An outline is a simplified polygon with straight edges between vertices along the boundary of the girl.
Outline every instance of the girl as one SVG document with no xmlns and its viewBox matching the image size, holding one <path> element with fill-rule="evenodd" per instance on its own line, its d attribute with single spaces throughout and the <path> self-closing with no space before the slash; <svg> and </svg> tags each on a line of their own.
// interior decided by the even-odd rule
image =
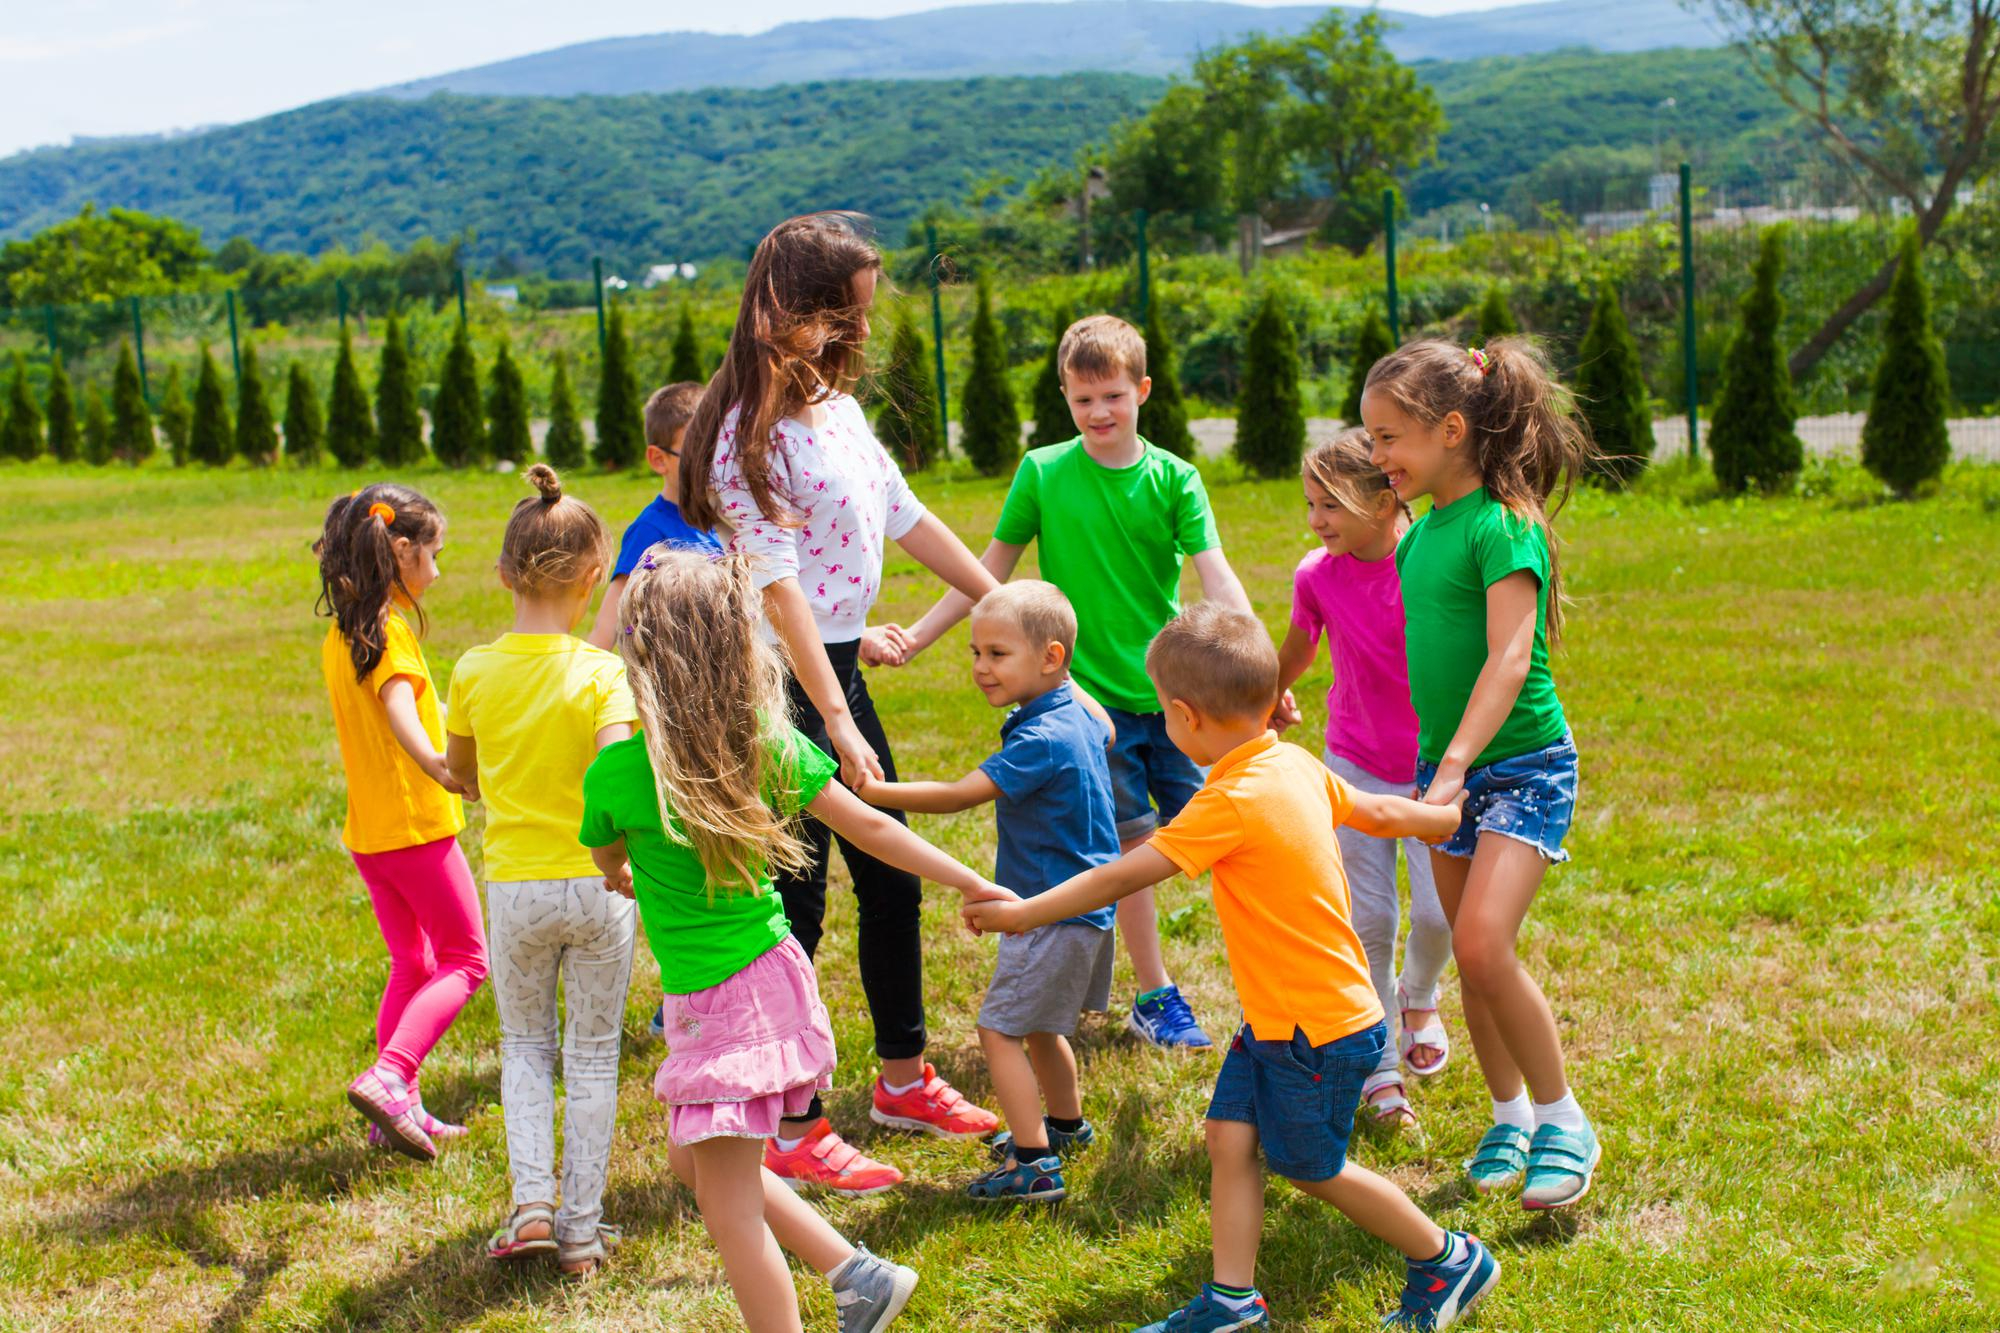
<svg viewBox="0 0 2000 1333">
<path fill-rule="evenodd" d="M 753 256 L 728 355 L 702 397 L 683 440 L 680 488 L 685 517 L 696 528 L 730 527 L 732 551 L 755 557 L 755 579 L 790 664 L 789 703 L 801 731 L 839 759 L 844 783 L 896 779 L 893 756 L 860 671 L 861 657 L 880 662 L 894 635 L 863 629 L 882 582 L 885 545 L 890 539 L 974 601 L 998 585 L 951 531 L 924 509 L 876 438 L 850 390 L 858 376 L 882 259 L 850 213 L 818 213 L 788 220 L 766 236 Z M 967 1102 L 925 1061 L 919 881 L 840 839 L 858 901 L 859 965 L 882 1065 L 869 1112 L 876 1123 L 952 1138 L 980 1138 L 997 1128 L 997 1116 Z M 787 1122 L 766 1163 L 783 1177 L 847 1192 L 869 1192 L 901 1181 L 896 1169 L 862 1158 L 832 1134 L 816 1097 Z M 810 820 L 802 830 L 807 856 L 779 867 L 778 893 L 807 958 L 821 937 L 832 832 Z M 845 1175 L 828 1171 L 829 1152 L 850 1163 Z"/>
<path fill-rule="evenodd" d="M 1418 730 L 1405 663 L 1403 599 L 1393 555 L 1412 518 L 1368 453 L 1372 445 L 1365 430 L 1353 429 L 1308 450 L 1301 471 L 1310 525 L 1323 544 L 1296 567 L 1291 626 L 1279 650 L 1280 686 L 1287 689 L 1311 663 L 1324 631 L 1334 663 L 1323 758 L 1326 766 L 1351 786 L 1370 793 L 1404 795 L 1411 788 L 1416 764 Z M 1376 992 L 1397 1036 L 1361 1090 L 1377 1123 L 1398 1127 L 1415 1124 L 1400 1066 L 1423 1078 L 1442 1072 L 1450 1056 L 1447 1034 L 1437 1019 L 1436 985 L 1451 955 L 1451 933 L 1436 895 L 1426 846 L 1412 838 L 1405 843 L 1410 885 L 1410 925 L 1400 978 L 1394 968 L 1401 915 L 1397 886 L 1397 843 L 1344 826 L 1337 830 L 1352 896 L 1353 921 L 1367 954 Z"/>
<path fill-rule="evenodd" d="M 322 645 L 322 662 L 349 792 L 343 838 L 367 887 L 392 964 L 377 1018 L 378 1061 L 350 1084 L 347 1098 L 372 1124 L 371 1139 L 425 1162 L 436 1157 L 436 1139 L 462 1136 L 464 1128 L 437 1120 L 424 1109 L 418 1087 L 419 1066 L 487 974 L 477 892 L 455 835 L 465 826 L 460 796 L 477 799 L 478 790 L 452 777 L 438 748 L 444 741 L 433 683 L 417 636 L 426 623 L 419 602 L 437 576 L 445 523 L 432 502 L 408 487 L 380 482 L 333 501 L 314 549 L 323 582 L 315 610 L 335 620 Z"/>
<path fill-rule="evenodd" d="M 1561 845 L 1571 822 L 1577 785 L 1577 757 L 1549 671 L 1549 647 L 1560 635 L 1561 586 L 1548 499 L 1560 483 L 1564 491 L 1593 453 L 1587 431 L 1534 343 L 1505 337 L 1472 352 L 1440 340 L 1412 343 L 1376 363 L 1365 381 L 1361 415 L 1376 444 L 1371 457 L 1403 501 L 1429 494 L 1433 508 L 1410 528 L 1395 552 L 1407 608 L 1406 655 L 1419 727 L 1418 790 L 1432 804 L 1464 799 L 1462 824 L 1454 837 L 1433 851 L 1433 871 L 1458 962 L 1466 1022 L 1492 1098 L 1494 1122 L 1468 1166 L 1474 1184 L 1487 1193 L 1523 1183 L 1522 1203 L 1531 1210 L 1564 1206 L 1584 1196 L 1600 1154 L 1597 1136 L 1569 1089 L 1555 1023 L 1542 992 L 1517 958 L 1517 934 L 1549 865 L 1568 858 Z"/>
<path fill-rule="evenodd" d="M 606 746 L 585 775 L 582 837 L 609 883 L 631 882 L 662 974 L 669 1052 L 654 1087 L 669 1109 L 671 1169 L 691 1188 L 751 1333 L 801 1328 L 796 1295 L 780 1244 L 811 1264 L 833 1285 L 843 1333 L 885 1328 L 907 1302 L 918 1275 L 850 1245 L 761 1162 L 764 1140 L 830 1086 L 835 1047 L 811 963 L 789 928 L 784 899 L 771 891 L 771 874 L 799 870 L 813 853 L 795 817 L 804 810 L 880 861 L 959 889 L 969 898 L 1011 897 L 831 781 L 837 765 L 784 720 L 783 666 L 757 630 L 763 611 L 748 559 L 652 549 L 632 576 L 620 604 L 620 639 L 644 735 Z M 856 1154 L 821 1140 L 829 1171 L 847 1170 Z"/>
<path fill-rule="evenodd" d="M 459 782 L 479 788 L 488 808 L 483 840 L 496 1002 L 501 1032 L 502 1096 L 513 1185 L 513 1213 L 488 1244 L 494 1260 L 553 1251 L 564 1273 L 580 1275 L 599 1267 L 618 1232 L 601 1223 L 601 1202 L 616 1116 L 621 1026 L 631 971 L 635 913 L 630 900 L 609 893 L 592 857 L 578 842 L 584 772 L 599 749 L 630 736 L 637 717 L 619 658 L 571 636 L 610 560 L 610 539 L 596 512 L 579 500 L 565 497 L 555 470 L 537 462 L 524 475 L 539 494 L 517 502 L 506 529 L 498 564 L 499 581 L 514 595 L 513 630 L 460 658 L 449 685 L 447 764 Z M 561 1209 L 555 1210 L 554 1080 L 559 973 L 568 1002 L 562 1049 L 566 1103 Z"/>
</svg>

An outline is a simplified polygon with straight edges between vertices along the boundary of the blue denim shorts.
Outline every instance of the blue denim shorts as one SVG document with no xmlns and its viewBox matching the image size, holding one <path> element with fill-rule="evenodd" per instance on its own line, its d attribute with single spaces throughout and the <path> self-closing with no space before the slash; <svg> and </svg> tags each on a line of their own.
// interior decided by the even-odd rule
<svg viewBox="0 0 2000 1333">
<path fill-rule="evenodd" d="M 1467 795 L 1461 824 L 1451 839 L 1433 849 L 1460 858 L 1472 858 L 1479 835 L 1490 831 L 1534 846 L 1552 865 L 1570 859 L 1562 844 L 1572 822 L 1578 786 L 1577 756 L 1572 737 L 1566 733 L 1561 741 L 1545 749 L 1508 758 L 1468 771 L 1464 784 Z M 1415 783 L 1420 794 L 1427 789 L 1439 766 L 1419 760 Z"/>
<path fill-rule="evenodd" d="M 1148 836 L 1158 827 L 1172 820 L 1205 782 L 1205 772 L 1176 747 L 1167 734 L 1164 713 L 1134 713 L 1106 707 L 1116 729 L 1116 738 L 1108 753 L 1118 837 L 1121 843 Z"/>
<path fill-rule="evenodd" d="M 1268 1170 L 1287 1179 L 1311 1182 L 1330 1179 L 1342 1170 L 1364 1080 L 1376 1070 L 1388 1041 L 1386 1025 L 1379 1021 L 1368 1028 L 1320 1046 L 1313 1046 L 1298 1028 L 1289 1041 L 1257 1040 L 1247 1023 L 1236 1034 L 1225 1057 L 1207 1113 L 1206 1119 L 1247 1123 L 1255 1126 Z"/>
</svg>

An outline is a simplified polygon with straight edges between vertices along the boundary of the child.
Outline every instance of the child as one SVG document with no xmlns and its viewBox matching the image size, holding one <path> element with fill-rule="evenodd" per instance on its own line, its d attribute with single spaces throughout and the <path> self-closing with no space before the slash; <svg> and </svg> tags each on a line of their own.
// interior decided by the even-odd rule
<svg viewBox="0 0 2000 1333">
<path fill-rule="evenodd" d="M 1378 794 L 1406 794 L 1412 789 L 1418 735 L 1405 664 L 1402 598 L 1393 555 L 1411 517 L 1368 456 L 1373 443 L 1357 428 L 1310 447 L 1302 463 L 1302 477 L 1310 524 L 1323 546 L 1302 559 L 1295 573 L 1291 625 L 1279 652 L 1279 684 L 1289 687 L 1310 664 L 1323 631 L 1335 662 L 1329 693 L 1324 762 L 1347 786 Z M 1437 900 L 1427 848 L 1409 839 L 1410 925 L 1402 975 L 1396 977 L 1395 956 L 1401 916 L 1396 877 L 1397 844 L 1343 825 L 1338 834 L 1353 899 L 1353 923 L 1368 955 L 1375 990 L 1386 1013 L 1397 1013 L 1396 1040 L 1361 1090 L 1377 1124 L 1414 1125 L 1400 1066 L 1423 1078 L 1442 1072 L 1449 1058 L 1448 1038 L 1437 1018 L 1436 985 L 1450 957 L 1450 931 Z"/>
<path fill-rule="evenodd" d="M 647 549 L 659 543 L 717 554 L 722 548 L 713 532 L 691 526 L 683 516 L 679 503 L 680 449 L 686 429 L 704 388 L 696 382 L 676 382 L 656 389 L 645 403 L 643 418 L 647 465 L 660 480 L 660 491 L 624 530 L 610 584 L 605 590 L 588 642 L 601 649 L 613 651 L 618 623 L 618 602 L 628 578 Z"/>
<path fill-rule="evenodd" d="M 1353 789 L 1296 746 L 1279 741 L 1266 725 L 1278 696 L 1276 654 L 1259 620 L 1233 608 L 1201 602 L 1171 621 L 1152 642 L 1145 661 L 1171 741 L 1207 770 L 1206 782 L 1176 818 L 1144 845 L 1030 900 L 968 902 L 963 915 L 978 930 L 1021 931 L 1110 903 L 1173 875 L 1213 870 L 1213 896 L 1245 1022 L 1228 1049 L 1207 1114 L 1207 1141 L 1211 1162 L 1214 1277 L 1186 1306 L 1140 1333 L 1202 1333 L 1266 1326 L 1269 1312 L 1255 1288 L 1255 1263 L 1264 1212 L 1260 1148 L 1268 1168 L 1400 1250 L 1408 1262 L 1407 1282 L 1393 1326 L 1443 1330 L 1481 1298 L 1498 1277 L 1498 1265 L 1476 1238 L 1442 1231 L 1392 1183 L 1345 1159 L 1362 1081 L 1376 1067 L 1387 1036 L 1362 949 L 1354 933 L 1336 826 L 1350 825 L 1377 837 L 1444 837 L 1457 825 L 1455 810 Z"/>
<path fill-rule="evenodd" d="M 1223 552 L 1201 478 L 1194 466 L 1148 443 L 1137 434 L 1137 411 L 1150 393 L 1144 340 L 1135 328 L 1114 316 L 1097 315 L 1073 323 L 1059 344 L 1057 361 L 1079 438 L 1028 452 L 1015 476 L 982 563 L 1000 580 L 1009 577 L 1029 543 L 1039 541 L 1041 575 L 1063 590 L 1077 609 L 1079 628 L 1073 672 L 1076 682 L 1105 706 L 1117 734 L 1110 761 L 1120 845 L 1127 850 L 1145 842 L 1160 821 L 1171 820 L 1202 783 L 1202 773 L 1169 742 L 1142 667 L 1148 641 L 1176 612 L 1183 555 L 1192 559 L 1206 597 L 1248 612 L 1249 600 Z M 1212 1045 L 1164 967 L 1152 894 L 1149 887 L 1120 902 L 1116 916 L 1140 988 L 1127 1021 L 1133 1032 L 1155 1046 L 1201 1048 Z M 971 600 L 949 593 L 914 628 L 885 627 L 909 642 L 902 661 L 913 658 L 968 612 Z"/>
<path fill-rule="evenodd" d="M 513 1186 L 513 1214 L 487 1246 L 497 1260 L 553 1251 L 563 1272 L 578 1276 L 598 1267 L 617 1232 L 601 1223 L 601 1201 L 615 1123 L 621 1028 L 634 946 L 634 909 L 628 900 L 608 894 L 591 855 L 576 843 L 585 770 L 598 749 L 629 736 L 637 717 L 619 659 L 572 637 L 609 560 L 608 534 L 590 506 L 564 495 L 556 471 L 538 462 L 524 474 L 539 494 L 517 502 L 503 537 L 497 574 L 515 602 L 512 631 L 461 656 L 449 687 L 447 762 L 455 778 L 482 791 L 487 809 L 483 839 L 494 987 L 501 1034 L 501 1090 Z M 562 1049 L 566 1103 L 561 1211 L 555 1211 L 554 1082 L 559 974 L 566 992 L 567 1016 Z"/>
<path fill-rule="evenodd" d="M 453 778 L 439 749 L 444 740 L 433 683 L 417 636 L 426 623 L 419 602 L 437 576 L 445 522 L 432 502 L 405 486 L 378 482 L 332 502 L 315 546 L 322 583 L 315 610 L 334 619 L 322 645 L 322 663 L 348 786 L 348 809 L 342 836 L 366 885 L 392 963 L 376 1022 L 378 1060 L 349 1085 L 348 1100 L 372 1124 L 371 1139 L 421 1161 L 434 1159 L 437 1139 L 461 1136 L 465 1129 L 436 1119 L 423 1107 L 418 1084 L 421 1063 L 483 980 L 487 967 L 477 892 L 455 835 L 465 826 L 460 796 L 477 799 L 478 791 Z M 419 631 L 413 631 L 404 613 L 414 612 Z"/>
<path fill-rule="evenodd" d="M 1106 751 L 1112 732 L 1069 686 L 1068 667 L 1077 633 L 1076 616 L 1060 590 L 1046 582 L 1020 579 L 989 593 L 972 612 L 973 678 L 994 707 L 1014 707 L 1001 726 L 1002 748 L 958 782 L 867 783 L 859 794 L 872 804 L 913 812 L 950 813 L 994 801 L 998 836 L 995 877 L 1019 894 L 1031 897 L 1084 870 L 1117 859 L 1118 848 Z M 991 1148 L 1000 1166 L 972 1181 L 967 1191 L 974 1199 L 1056 1201 L 1066 1194 L 1059 1154 L 1089 1145 L 1095 1131 L 1082 1117 L 1075 1058 L 1067 1039 L 1082 1009 L 1101 1011 L 1108 1005 L 1113 962 L 1112 909 L 1104 907 L 1001 941 L 995 971 L 979 1015 L 979 1035 L 1008 1131 L 996 1137 Z"/>
<path fill-rule="evenodd" d="M 848 1333 L 884 1328 L 906 1304 L 918 1275 L 850 1245 L 761 1161 L 765 1139 L 831 1085 L 835 1045 L 810 960 L 792 932 L 771 876 L 799 867 L 811 854 L 796 817 L 804 810 L 888 863 L 974 895 L 1009 896 L 831 781 L 837 765 L 785 721 L 784 667 L 758 632 L 763 613 L 749 559 L 655 550 L 642 559 L 621 600 L 620 640 L 643 733 L 604 748 L 585 775 L 581 838 L 609 882 L 631 880 L 667 996 L 669 1052 L 654 1085 L 669 1107 L 671 1168 L 692 1190 L 752 1333 L 800 1329 L 796 1295 L 780 1244 L 829 1278 Z M 859 1155 L 823 1131 L 811 1145 L 836 1175 Z"/>
<path fill-rule="evenodd" d="M 1588 435 L 1533 342 L 1510 337 L 1471 351 L 1438 340 L 1413 343 L 1374 364 L 1363 387 L 1362 416 L 1375 445 L 1372 457 L 1403 501 L 1429 494 L 1433 506 L 1405 535 L 1395 554 L 1407 608 L 1406 639 L 1412 697 L 1419 722 L 1418 788 L 1432 805 L 1464 800 L 1462 823 L 1432 855 L 1437 891 L 1452 928 L 1466 1021 L 1492 1099 L 1494 1121 L 1468 1166 L 1475 1186 L 1488 1193 L 1523 1183 L 1522 1202 L 1530 1210 L 1563 1206 L 1584 1196 L 1601 1153 L 1596 1135 L 1568 1086 L 1557 1029 L 1543 994 L 1516 954 L 1519 928 L 1549 865 L 1569 858 L 1561 844 L 1572 819 L 1577 783 L 1577 756 L 1548 668 L 1549 646 L 1559 637 L 1562 591 L 1546 499 L 1585 464 L 1591 452 Z"/>
</svg>

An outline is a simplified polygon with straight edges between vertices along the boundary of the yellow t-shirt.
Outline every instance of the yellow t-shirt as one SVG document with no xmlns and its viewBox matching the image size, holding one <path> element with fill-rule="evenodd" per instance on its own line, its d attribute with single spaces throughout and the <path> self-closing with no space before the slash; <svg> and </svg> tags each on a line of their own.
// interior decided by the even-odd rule
<svg viewBox="0 0 2000 1333">
<path fill-rule="evenodd" d="M 322 646 L 322 665 L 347 781 L 348 809 L 341 839 L 351 851 L 364 854 L 402 849 L 457 835 L 465 826 L 461 798 L 444 790 L 410 758 L 394 738 L 380 690 L 398 675 L 411 681 L 420 720 L 433 745 L 442 750 L 444 738 L 434 687 L 424 655 L 413 631 L 401 615 L 393 610 L 386 621 L 384 656 L 365 680 L 357 681 L 348 642 L 336 626 L 330 628 Z"/>
<path fill-rule="evenodd" d="M 1268 733 L 1229 752 L 1212 766 L 1206 784 L 1150 843 L 1190 877 L 1212 869 L 1212 893 L 1239 1002 L 1254 1036 L 1260 1040 L 1289 1041 L 1296 1026 L 1315 1047 L 1361 1031 L 1383 1018 L 1364 950 L 1352 926 L 1351 898 L 1335 830 L 1353 809 L 1353 791 L 1309 753 Z"/>
<path fill-rule="evenodd" d="M 621 659 L 569 635 L 509 633 L 491 643 L 465 652 L 452 673 L 449 689 L 448 723 L 451 733 L 476 741 L 480 792 L 486 811 L 483 839 L 485 877 L 490 882 L 581 877 L 599 874 L 588 849 L 578 842 L 583 813 L 583 778 L 596 754 L 595 735 L 606 726 L 638 720 Z"/>
</svg>

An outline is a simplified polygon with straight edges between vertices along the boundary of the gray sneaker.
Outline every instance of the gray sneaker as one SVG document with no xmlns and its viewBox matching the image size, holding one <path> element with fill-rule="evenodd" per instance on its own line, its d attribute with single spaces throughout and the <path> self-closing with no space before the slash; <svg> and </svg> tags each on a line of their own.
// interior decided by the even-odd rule
<svg viewBox="0 0 2000 1333">
<path fill-rule="evenodd" d="M 830 1281 L 835 1298 L 840 1333 L 871 1333 L 889 1326 L 903 1310 L 917 1285 L 918 1275 L 913 1269 L 884 1260 L 857 1244 L 855 1255 L 831 1276 Z"/>
</svg>

